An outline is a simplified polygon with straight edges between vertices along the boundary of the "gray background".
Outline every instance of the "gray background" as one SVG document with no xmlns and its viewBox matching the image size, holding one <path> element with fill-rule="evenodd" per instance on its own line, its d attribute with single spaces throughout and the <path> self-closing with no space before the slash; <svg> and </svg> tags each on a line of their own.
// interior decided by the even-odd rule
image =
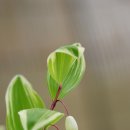
<svg viewBox="0 0 130 130">
<path fill-rule="evenodd" d="M 130 1 L 128 0 L 0 0 L 0 124 L 5 124 L 5 92 L 10 81 L 15 74 L 22 74 L 31 82 L 33 86 L 40 94 L 44 99 L 48 107 L 50 105 L 51 101 L 48 94 L 46 79 L 46 62 L 48 54 L 58 47 L 73 42 L 81 42 L 86 49 L 85 55 L 87 63 L 87 71 L 80 85 L 71 93 L 65 98 L 65 102 L 67 105 L 71 114 L 74 115 L 79 125 L 79 130 L 130 130 Z M 64 125 L 64 119 L 59 124 L 62 130 Z M 56 109 L 63 111 L 60 103 Z"/>
</svg>

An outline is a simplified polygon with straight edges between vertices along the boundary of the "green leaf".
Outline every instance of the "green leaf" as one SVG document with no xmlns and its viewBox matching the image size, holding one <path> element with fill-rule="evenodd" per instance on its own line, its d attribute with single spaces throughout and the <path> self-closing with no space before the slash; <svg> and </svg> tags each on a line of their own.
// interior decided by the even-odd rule
<svg viewBox="0 0 130 130">
<path fill-rule="evenodd" d="M 57 57 L 54 57 L 54 58 L 50 56 L 52 61 L 53 59 L 53 63 L 55 64 L 51 64 L 52 68 L 53 68 L 52 70 L 48 68 L 48 77 L 47 75 L 49 91 L 52 99 L 54 99 L 56 95 L 58 88 L 59 85 L 62 84 L 62 88 L 61 92 L 59 96 L 59 98 L 62 98 L 67 94 L 74 88 L 79 84 L 85 71 L 85 61 L 83 53 L 84 53 L 84 49 L 79 43 L 75 43 L 77 44 L 68 45 L 58 49 L 52 53 L 54 54 L 58 52 L 61 57 L 59 57 L 63 60 L 57 60 Z M 74 62 L 72 64 L 65 59 L 66 57 L 61 54 L 68 55 L 71 57 L 71 55 L 74 59 Z M 57 78 L 58 76 L 62 77 L 62 78 L 61 82 L 58 82 Z M 54 66 L 58 65 L 56 64 L 60 65 L 57 67 L 52 67 Z M 67 66 L 65 65 L 70 66 L 66 68 L 63 66 Z M 57 69 L 54 68 L 58 68 L 58 72 Z M 57 74 L 57 76 L 54 75 Z M 53 70 L 53 72 L 51 71 Z M 65 76 L 64 74 L 65 72 Z M 57 62 L 58 61 L 60 62 Z M 60 67 L 61 66 L 63 67 Z"/>
<path fill-rule="evenodd" d="M 63 48 L 59 49 L 50 54 L 47 61 L 48 67 L 48 69 L 51 75 L 56 81 L 58 84 L 61 84 L 65 78 L 74 62 L 76 59 L 76 57 L 70 53 L 70 52 L 65 49 L 61 49 Z"/>
<path fill-rule="evenodd" d="M 7 90 L 6 95 L 6 122 L 7 130 L 23 130 L 18 113 L 20 111 L 24 109 L 35 108 L 44 108 L 45 106 L 42 100 L 38 94 L 33 89 L 31 86 L 31 84 L 22 76 L 20 75 L 16 75 L 10 83 Z"/>
<path fill-rule="evenodd" d="M 19 113 L 20 117 L 24 130 L 38 130 L 42 128 L 43 129 L 44 127 L 44 129 L 49 127 L 49 126 L 53 125 L 61 119 L 61 118 L 65 115 L 59 112 L 53 111 L 46 109 L 35 108 L 33 109 L 29 109 L 20 111 Z"/>
<path fill-rule="evenodd" d="M 48 83 L 48 87 L 50 95 L 52 99 L 55 99 L 56 93 L 57 93 L 59 84 L 53 79 L 49 72 L 48 71 L 47 77 Z"/>
<path fill-rule="evenodd" d="M 78 130 L 78 126 L 76 121 L 73 116 L 67 116 L 65 122 L 65 124 L 66 130 Z"/>
</svg>

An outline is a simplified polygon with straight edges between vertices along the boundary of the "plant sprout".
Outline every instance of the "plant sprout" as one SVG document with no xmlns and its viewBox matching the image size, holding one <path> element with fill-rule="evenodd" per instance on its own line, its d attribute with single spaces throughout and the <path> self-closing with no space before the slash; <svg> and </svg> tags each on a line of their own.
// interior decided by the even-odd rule
<svg viewBox="0 0 130 130">
<path fill-rule="evenodd" d="M 21 75 L 16 75 L 11 81 L 7 89 L 6 96 L 6 129 L 9 130 L 48 130 L 49 127 L 53 127 L 58 130 L 59 130 L 58 126 L 56 126 L 56 123 L 65 116 L 66 116 L 65 125 L 66 130 L 78 130 L 78 126 L 74 118 L 75 117 L 70 116 L 70 114 L 66 106 L 63 101 L 63 98 L 69 93 L 78 85 L 82 78 L 85 71 L 85 69 L 84 48 L 79 43 L 75 43 L 75 44 L 68 45 L 61 47 L 57 49 L 48 56 L 47 63 L 48 72 L 47 75 L 48 88 L 50 96 L 52 100 L 52 102 L 50 106 L 50 108 L 47 108 L 43 100 L 39 95 L 32 87 L 32 86 L 26 78 Z M 62 104 L 64 109 L 65 109 L 65 114 L 54 110 L 58 102 Z"/>
</svg>

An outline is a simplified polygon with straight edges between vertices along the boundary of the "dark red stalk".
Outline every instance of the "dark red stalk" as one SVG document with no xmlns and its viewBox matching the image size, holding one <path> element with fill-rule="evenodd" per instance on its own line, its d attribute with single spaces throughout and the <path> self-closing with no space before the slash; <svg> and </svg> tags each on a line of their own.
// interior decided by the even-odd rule
<svg viewBox="0 0 130 130">
<path fill-rule="evenodd" d="M 69 114 L 68 110 L 66 106 L 61 100 L 57 100 L 57 102 L 60 102 L 63 106 L 66 112 L 67 116 L 69 116 Z"/>
<path fill-rule="evenodd" d="M 51 105 L 50 109 L 53 110 L 54 110 L 55 107 L 59 96 L 62 88 L 62 85 L 59 85 L 58 92 L 57 90 L 56 96 L 54 100 Z"/>
<path fill-rule="evenodd" d="M 50 107 L 50 110 L 54 110 L 55 107 L 58 101 L 64 106 L 65 110 L 67 115 L 69 115 L 69 113 L 64 103 L 60 100 L 58 100 L 58 98 L 60 94 L 62 87 L 62 85 L 59 85 L 59 87 L 57 91 L 56 96 L 52 103 Z M 54 127 L 58 130 L 60 129 L 55 125 L 51 125 Z"/>
<path fill-rule="evenodd" d="M 58 130 L 60 129 L 55 125 L 51 125 L 54 127 Z"/>
<path fill-rule="evenodd" d="M 60 129 L 55 125 L 50 125 L 56 128 L 58 130 Z M 46 128 L 43 129 L 46 130 Z"/>
</svg>

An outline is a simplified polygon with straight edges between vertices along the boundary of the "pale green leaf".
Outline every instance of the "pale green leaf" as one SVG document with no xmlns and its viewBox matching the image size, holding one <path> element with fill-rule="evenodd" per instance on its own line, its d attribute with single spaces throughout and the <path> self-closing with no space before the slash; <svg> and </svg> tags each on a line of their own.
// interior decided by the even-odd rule
<svg viewBox="0 0 130 130">
<path fill-rule="evenodd" d="M 44 129 L 49 127 L 49 126 L 53 125 L 61 119 L 61 118 L 65 115 L 59 112 L 53 111 L 46 109 L 35 108 L 33 109 L 29 109 L 20 111 L 19 113 L 20 117 L 24 130 L 38 130 L 42 128 Z"/>
<path fill-rule="evenodd" d="M 72 116 L 67 116 L 65 122 L 65 126 L 66 130 L 78 130 L 78 126 L 76 121 L 74 117 Z"/>
<path fill-rule="evenodd" d="M 84 52 L 84 48 L 79 44 L 71 44 L 73 45 L 68 45 L 57 50 L 62 50 L 61 52 L 61 54 L 63 50 L 65 55 L 65 49 L 68 55 L 68 53 L 69 53 L 75 57 L 75 60 L 67 72 L 66 75 L 63 80 L 61 84 L 62 84 L 62 88 L 59 98 L 62 98 L 67 94 L 74 88 L 79 84 L 85 71 L 85 61 L 83 53 Z M 50 94 L 52 99 L 54 99 L 56 95 L 58 88 L 60 84 L 56 81 L 54 77 L 51 73 L 49 69 L 48 70 L 48 85 Z M 66 68 L 59 68 L 59 71 L 63 72 L 62 69 L 65 71 Z M 59 64 L 63 64 L 62 60 Z M 68 66 L 67 60 L 65 64 L 67 64 Z"/>
<path fill-rule="evenodd" d="M 13 78 L 13 79 L 10 83 L 7 90 L 6 97 L 6 124 L 7 130 L 23 130 L 18 113 L 20 111 L 24 109 L 35 108 L 44 108 L 45 106 L 42 100 L 38 94 L 33 89 L 30 84 L 23 76 L 19 75 L 18 75 Z"/>
<path fill-rule="evenodd" d="M 76 59 L 76 57 L 65 48 L 62 48 L 58 49 L 49 55 L 47 62 L 49 72 L 54 79 L 55 79 L 58 84 L 61 84 L 65 78 L 69 71 Z"/>
<path fill-rule="evenodd" d="M 54 99 L 56 95 L 57 90 L 58 92 L 58 87 L 59 85 L 52 77 L 48 71 L 47 77 L 48 83 L 48 87 L 51 98 Z"/>
</svg>

